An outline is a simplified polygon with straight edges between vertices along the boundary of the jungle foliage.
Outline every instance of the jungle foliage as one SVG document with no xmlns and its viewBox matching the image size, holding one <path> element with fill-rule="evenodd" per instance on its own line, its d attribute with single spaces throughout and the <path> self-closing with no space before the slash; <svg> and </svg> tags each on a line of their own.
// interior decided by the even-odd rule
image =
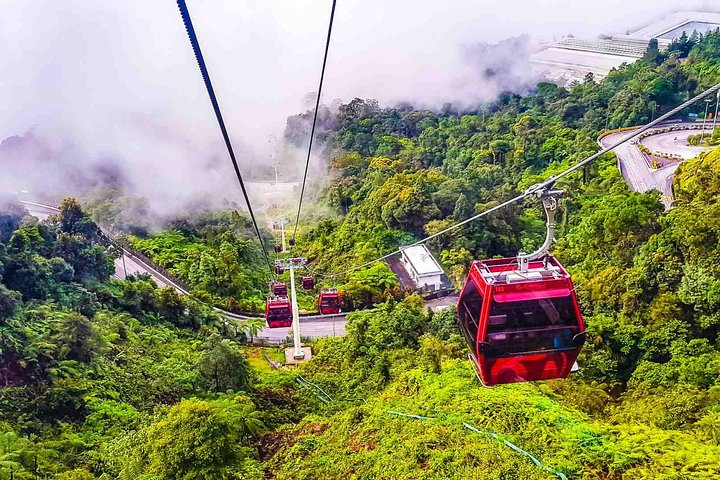
<svg viewBox="0 0 720 480">
<path fill-rule="evenodd" d="M 243 325 L 230 325 L 211 309 L 168 288 L 158 289 L 149 277 L 130 277 L 123 281 L 110 278 L 115 271 L 114 252 L 95 225 L 72 198 L 61 203 L 60 213 L 40 223 L 18 204 L 10 203 L 3 208 L 2 219 L 7 231 L 0 243 L 0 423 L 0 479 L 59 478 L 69 480 L 104 478 L 260 478 L 255 439 L 277 420 L 260 413 L 254 403 L 260 401 L 270 405 L 277 394 L 292 400 L 294 393 L 258 382 L 238 341 L 244 338 Z M 294 419 L 290 412 L 284 418 Z"/>
</svg>

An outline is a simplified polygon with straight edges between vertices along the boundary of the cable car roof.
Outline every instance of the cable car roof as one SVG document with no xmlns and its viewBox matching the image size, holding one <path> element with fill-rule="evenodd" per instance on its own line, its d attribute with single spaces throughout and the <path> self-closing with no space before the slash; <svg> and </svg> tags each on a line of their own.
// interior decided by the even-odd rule
<svg viewBox="0 0 720 480">
<path fill-rule="evenodd" d="M 289 298 L 286 296 L 270 296 L 267 298 L 267 302 L 270 306 L 281 305 L 289 304 L 290 302 Z"/>
<path fill-rule="evenodd" d="M 503 284 L 536 283 L 564 279 L 568 279 L 570 276 L 562 266 L 552 255 L 548 255 L 546 263 L 540 260 L 530 262 L 527 273 L 522 273 L 518 271 L 518 262 L 516 257 L 485 260 L 478 260 L 473 263 L 472 268 L 486 284 L 498 285 Z"/>
</svg>

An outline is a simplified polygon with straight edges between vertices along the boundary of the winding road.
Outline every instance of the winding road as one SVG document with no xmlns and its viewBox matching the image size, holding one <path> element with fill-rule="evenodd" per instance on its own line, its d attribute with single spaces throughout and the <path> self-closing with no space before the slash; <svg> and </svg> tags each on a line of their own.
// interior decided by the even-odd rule
<svg viewBox="0 0 720 480">
<path fill-rule="evenodd" d="M 666 208 L 670 208 L 673 200 L 672 187 L 673 176 L 679 165 L 678 163 L 656 169 L 652 168 L 645 156 L 640 150 L 636 140 L 622 144 L 613 150 L 618 160 L 618 166 L 624 178 L 632 190 L 639 192 L 645 192 L 651 190 L 659 190 L 662 195 L 662 200 Z M 684 159 L 694 158 L 700 153 L 709 149 L 705 147 L 696 147 L 688 145 L 688 136 L 700 133 L 697 129 L 691 129 L 652 134 L 639 141 L 649 149 L 656 152 L 679 155 Z M 600 146 L 606 147 L 631 134 L 635 130 L 630 130 L 610 134 L 599 139 Z M 705 133 L 712 133 L 707 129 Z"/>
<path fill-rule="evenodd" d="M 685 160 L 697 157 L 701 153 L 708 150 L 708 147 L 696 146 L 689 145 L 688 140 L 689 135 L 698 135 L 701 131 L 697 130 L 684 130 L 680 131 L 670 132 L 649 136 L 643 139 L 641 143 L 651 150 L 656 152 L 673 153 L 680 156 Z M 711 134 L 712 130 L 706 130 L 706 134 Z"/>
</svg>

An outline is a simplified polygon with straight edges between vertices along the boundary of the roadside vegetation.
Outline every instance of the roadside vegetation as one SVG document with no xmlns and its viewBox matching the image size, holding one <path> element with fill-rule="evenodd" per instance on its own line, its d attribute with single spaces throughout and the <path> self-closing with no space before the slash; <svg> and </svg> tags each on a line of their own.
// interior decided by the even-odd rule
<svg viewBox="0 0 720 480">
<path fill-rule="evenodd" d="M 690 145 L 699 146 L 715 146 L 720 145 L 720 127 L 716 127 L 712 133 L 692 135 L 688 137 L 688 141 Z M 709 125 L 712 122 L 708 121 Z"/>
<path fill-rule="evenodd" d="M 205 212 L 190 218 L 176 219 L 167 223 L 165 230 L 142 237 L 130 236 L 126 239 L 133 248 L 149 257 L 154 263 L 164 268 L 191 287 L 193 295 L 210 304 L 233 311 L 258 312 L 263 311 L 268 287 L 267 278 L 268 268 L 257 242 L 252 240 L 252 226 L 248 217 L 237 212 Z"/>
</svg>

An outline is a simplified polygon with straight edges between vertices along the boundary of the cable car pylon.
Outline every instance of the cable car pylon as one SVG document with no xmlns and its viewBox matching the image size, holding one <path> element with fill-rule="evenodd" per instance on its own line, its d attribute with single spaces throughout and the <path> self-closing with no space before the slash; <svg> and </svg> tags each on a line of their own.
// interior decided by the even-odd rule
<svg viewBox="0 0 720 480">
<path fill-rule="evenodd" d="M 286 219 L 282 219 L 280 222 L 281 228 L 281 239 L 282 251 L 284 254 L 287 250 L 286 245 L 286 240 L 285 231 L 284 227 L 287 221 Z"/>
<path fill-rule="evenodd" d="M 301 338 L 301 331 L 296 288 L 295 269 L 307 269 L 307 259 L 300 257 L 279 258 L 275 259 L 275 272 L 279 274 L 285 271 L 289 271 L 290 281 L 289 289 L 290 297 L 289 301 L 292 318 L 293 342 L 292 357 L 296 362 L 306 360 L 306 354 L 302 347 Z M 283 234 L 282 239 L 283 252 L 285 252 L 285 239 L 284 230 L 285 220 L 281 220 L 282 230 Z"/>
<path fill-rule="evenodd" d="M 302 349 L 301 342 L 301 338 L 299 314 L 296 291 L 294 271 L 294 262 L 291 260 L 289 269 L 290 277 L 291 300 L 293 312 L 293 358 L 296 360 L 304 360 L 305 354 Z"/>
</svg>

